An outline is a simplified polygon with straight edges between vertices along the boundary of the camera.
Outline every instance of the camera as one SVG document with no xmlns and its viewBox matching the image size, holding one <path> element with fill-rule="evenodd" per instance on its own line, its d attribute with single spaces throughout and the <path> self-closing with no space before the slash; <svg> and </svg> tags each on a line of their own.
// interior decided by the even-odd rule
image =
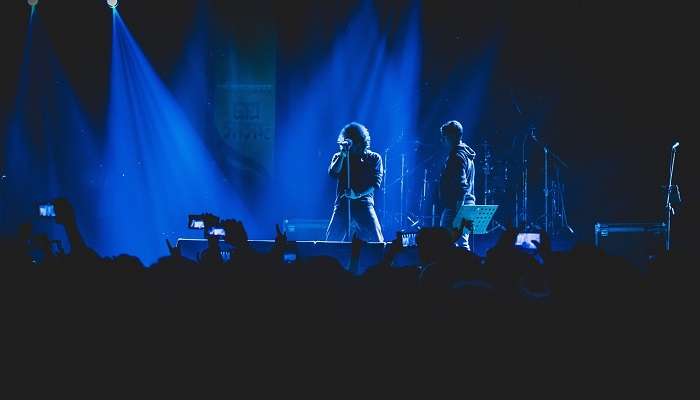
<svg viewBox="0 0 700 400">
<path fill-rule="evenodd" d="M 55 208 L 53 204 L 51 203 L 44 203 L 38 205 L 38 210 L 40 218 L 41 217 L 54 217 L 56 216 L 55 212 Z"/>
</svg>

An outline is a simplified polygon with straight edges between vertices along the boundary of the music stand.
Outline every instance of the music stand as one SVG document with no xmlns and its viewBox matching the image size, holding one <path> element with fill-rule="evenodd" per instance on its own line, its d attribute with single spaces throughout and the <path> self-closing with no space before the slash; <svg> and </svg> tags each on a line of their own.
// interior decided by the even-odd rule
<svg viewBox="0 0 700 400">
<path fill-rule="evenodd" d="M 462 219 L 466 219 L 468 221 L 472 221 L 472 225 L 471 234 L 487 234 L 488 232 L 487 228 L 499 205 L 463 205 L 458 211 L 452 224 L 453 228 L 460 229 Z"/>
</svg>

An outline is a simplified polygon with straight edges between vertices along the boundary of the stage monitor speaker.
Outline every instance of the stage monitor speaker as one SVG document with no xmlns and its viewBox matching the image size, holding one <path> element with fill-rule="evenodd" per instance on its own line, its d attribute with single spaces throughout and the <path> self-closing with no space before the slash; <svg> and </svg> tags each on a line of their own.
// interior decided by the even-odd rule
<svg viewBox="0 0 700 400">
<path fill-rule="evenodd" d="M 289 240 L 307 240 L 314 241 L 325 240 L 326 231 L 329 221 L 324 219 L 299 219 L 285 218 L 283 222 L 283 229 L 286 233 Z"/>
<path fill-rule="evenodd" d="M 595 245 L 609 255 L 618 256 L 623 258 L 638 267 L 644 268 L 659 255 L 663 254 L 665 247 L 666 223 L 596 223 L 594 227 L 595 233 Z"/>
</svg>

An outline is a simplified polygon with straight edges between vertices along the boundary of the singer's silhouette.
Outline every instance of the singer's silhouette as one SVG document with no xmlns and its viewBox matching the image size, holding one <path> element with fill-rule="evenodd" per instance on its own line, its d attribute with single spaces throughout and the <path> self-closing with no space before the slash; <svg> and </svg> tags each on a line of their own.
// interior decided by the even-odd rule
<svg viewBox="0 0 700 400">
<path fill-rule="evenodd" d="M 381 156 L 377 153 L 370 151 L 370 137 L 369 132 L 365 126 L 356 122 L 352 122 L 343 127 L 338 137 L 338 144 L 341 150 L 333 155 L 328 171 L 330 176 L 337 179 L 336 197 L 332 216 L 326 234 L 326 240 L 351 240 L 352 236 L 347 235 L 356 233 L 361 240 L 379 242 L 384 241 L 380 224 L 374 208 L 374 192 L 380 188 L 383 176 L 383 168 Z M 348 186 L 348 157 L 350 166 L 350 185 Z M 350 212 L 351 222 L 348 221 L 348 202 Z M 348 224 L 351 223 L 350 232 L 355 228 L 353 233 L 349 232 Z"/>
</svg>

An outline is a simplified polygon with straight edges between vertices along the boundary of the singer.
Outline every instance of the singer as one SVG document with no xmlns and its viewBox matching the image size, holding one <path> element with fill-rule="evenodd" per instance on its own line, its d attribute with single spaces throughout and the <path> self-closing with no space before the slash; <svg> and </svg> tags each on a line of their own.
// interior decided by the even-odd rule
<svg viewBox="0 0 700 400">
<path fill-rule="evenodd" d="M 352 122 L 343 127 L 338 137 L 339 152 L 333 155 L 328 171 L 329 175 L 337 180 L 337 187 L 332 216 L 326 234 L 326 240 L 351 240 L 355 232 L 361 240 L 375 242 L 384 242 L 381 227 L 374 208 L 374 192 L 380 188 L 383 176 L 383 166 L 381 156 L 377 153 L 370 151 L 370 136 L 366 126 L 356 122 Z"/>
</svg>

